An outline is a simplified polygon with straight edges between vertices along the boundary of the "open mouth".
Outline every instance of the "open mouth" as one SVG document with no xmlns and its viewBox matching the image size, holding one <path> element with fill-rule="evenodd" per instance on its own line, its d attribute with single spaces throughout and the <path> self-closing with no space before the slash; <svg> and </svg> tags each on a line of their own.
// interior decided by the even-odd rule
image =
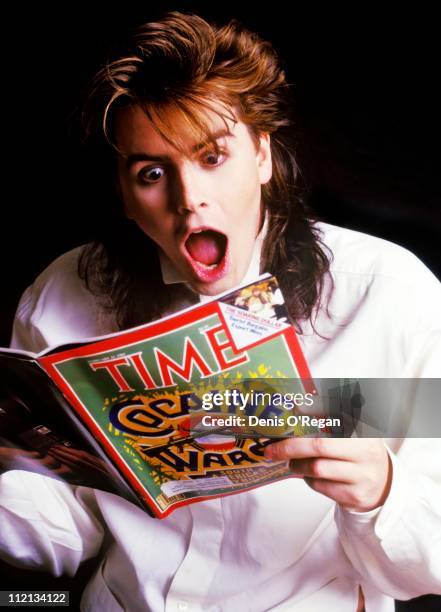
<svg viewBox="0 0 441 612">
<path fill-rule="evenodd" d="M 225 255 L 227 243 L 227 239 L 225 235 L 215 230 L 199 230 L 190 234 L 185 243 L 185 246 L 192 259 L 201 264 L 212 268 L 218 265 Z"/>
<path fill-rule="evenodd" d="M 210 229 L 198 229 L 190 234 L 185 242 L 185 249 L 194 272 L 199 279 L 204 282 L 212 282 L 220 278 L 226 273 L 228 248 L 228 240 L 226 235 L 216 230 Z"/>
</svg>

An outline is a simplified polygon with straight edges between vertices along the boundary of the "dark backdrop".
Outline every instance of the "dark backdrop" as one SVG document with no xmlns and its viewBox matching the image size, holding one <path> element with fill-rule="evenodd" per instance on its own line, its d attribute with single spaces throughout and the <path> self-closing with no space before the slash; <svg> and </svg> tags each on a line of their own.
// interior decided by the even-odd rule
<svg viewBox="0 0 441 612">
<path fill-rule="evenodd" d="M 298 153 L 313 205 L 326 220 L 383 236 L 409 247 L 427 263 L 437 275 L 441 275 L 441 262 L 438 252 L 441 225 L 439 212 L 440 190 L 438 179 L 440 122 L 437 92 L 439 49 L 434 16 L 421 11 L 388 16 L 371 6 L 352 12 L 311 4 L 308 13 L 295 2 L 289 15 L 282 1 L 276 0 L 258 7 L 252 3 L 182 2 L 105 3 L 20 9 L 8 21 L 14 40 L 4 52 L 3 83 L 6 104 L 2 129 L 4 154 L 2 248 L 3 297 L 0 307 L 0 342 L 8 343 L 11 317 L 23 288 L 57 255 L 94 237 L 93 199 L 83 178 L 75 115 L 88 79 L 102 62 L 108 49 L 124 37 L 124 31 L 165 8 L 181 8 L 221 20 L 234 16 L 273 41 L 279 51 L 296 96 Z"/>
<path fill-rule="evenodd" d="M 436 82 L 439 78 L 439 47 L 435 16 L 415 7 L 390 15 L 370 4 L 351 10 L 308 3 L 308 11 L 299 3 L 291 3 L 289 15 L 284 1 L 274 0 L 257 7 L 256 3 L 159 2 L 67 4 L 26 8 L 21 5 L 4 19 L 4 31 L 13 34 L 3 54 L 3 97 L 6 102 L 2 124 L 4 164 L 1 249 L 3 291 L 0 306 L 0 342 L 8 343 L 13 313 L 21 292 L 56 255 L 92 239 L 97 221 L 93 214 L 93 203 L 84 175 L 75 117 L 86 84 L 111 47 L 123 37 L 126 30 L 168 7 L 191 11 L 220 20 L 235 16 L 273 42 L 280 54 L 296 96 L 298 154 L 311 203 L 325 220 L 382 236 L 410 248 L 441 278 L 439 247 L 441 236 L 439 169 L 440 108 Z"/>
</svg>

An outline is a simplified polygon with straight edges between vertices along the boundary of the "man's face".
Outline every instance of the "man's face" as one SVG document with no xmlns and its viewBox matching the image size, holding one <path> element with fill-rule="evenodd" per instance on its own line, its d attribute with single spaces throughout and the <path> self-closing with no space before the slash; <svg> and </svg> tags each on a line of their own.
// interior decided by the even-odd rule
<svg viewBox="0 0 441 612">
<path fill-rule="evenodd" d="M 196 293 L 215 295 L 240 283 L 245 275 L 250 263 L 254 243 L 262 223 L 261 186 L 270 179 L 272 170 L 269 135 L 262 135 L 256 144 L 244 122 L 227 121 L 230 134 L 226 129 L 224 121 L 214 113 L 209 115 L 211 133 L 216 146 L 204 146 L 197 142 L 188 142 L 188 152 L 184 155 L 163 139 L 139 107 L 120 111 L 116 127 L 117 146 L 122 153 L 118 161 L 118 176 L 126 213 L 164 252 Z"/>
</svg>

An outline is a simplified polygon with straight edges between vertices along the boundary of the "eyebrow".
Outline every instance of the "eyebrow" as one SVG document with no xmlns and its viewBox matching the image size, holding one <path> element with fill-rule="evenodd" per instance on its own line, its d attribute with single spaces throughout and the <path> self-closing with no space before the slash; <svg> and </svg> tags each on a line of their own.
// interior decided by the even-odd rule
<svg viewBox="0 0 441 612">
<path fill-rule="evenodd" d="M 167 162 L 171 159 L 167 156 L 155 155 L 143 152 L 133 153 L 128 155 L 125 161 L 126 170 L 129 170 L 135 163 L 143 161 Z M 223 137 L 237 138 L 229 129 L 224 128 L 217 131 L 210 135 L 209 139 L 205 142 L 198 143 L 192 147 L 192 154 L 206 147 L 210 142 L 214 142 Z"/>
</svg>

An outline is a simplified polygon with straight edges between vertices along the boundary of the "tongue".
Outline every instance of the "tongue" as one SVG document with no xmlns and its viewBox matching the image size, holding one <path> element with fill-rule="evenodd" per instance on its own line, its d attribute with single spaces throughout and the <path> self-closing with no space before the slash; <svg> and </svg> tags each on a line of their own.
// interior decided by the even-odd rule
<svg viewBox="0 0 441 612">
<path fill-rule="evenodd" d="M 192 258 L 200 263 L 207 265 L 212 265 L 218 263 L 223 257 L 225 249 L 225 237 L 219 233 L 214 231 L 209 230 L 199 233 L 192 233 L 186 242 L 186 247 Z"/>
</svg>

